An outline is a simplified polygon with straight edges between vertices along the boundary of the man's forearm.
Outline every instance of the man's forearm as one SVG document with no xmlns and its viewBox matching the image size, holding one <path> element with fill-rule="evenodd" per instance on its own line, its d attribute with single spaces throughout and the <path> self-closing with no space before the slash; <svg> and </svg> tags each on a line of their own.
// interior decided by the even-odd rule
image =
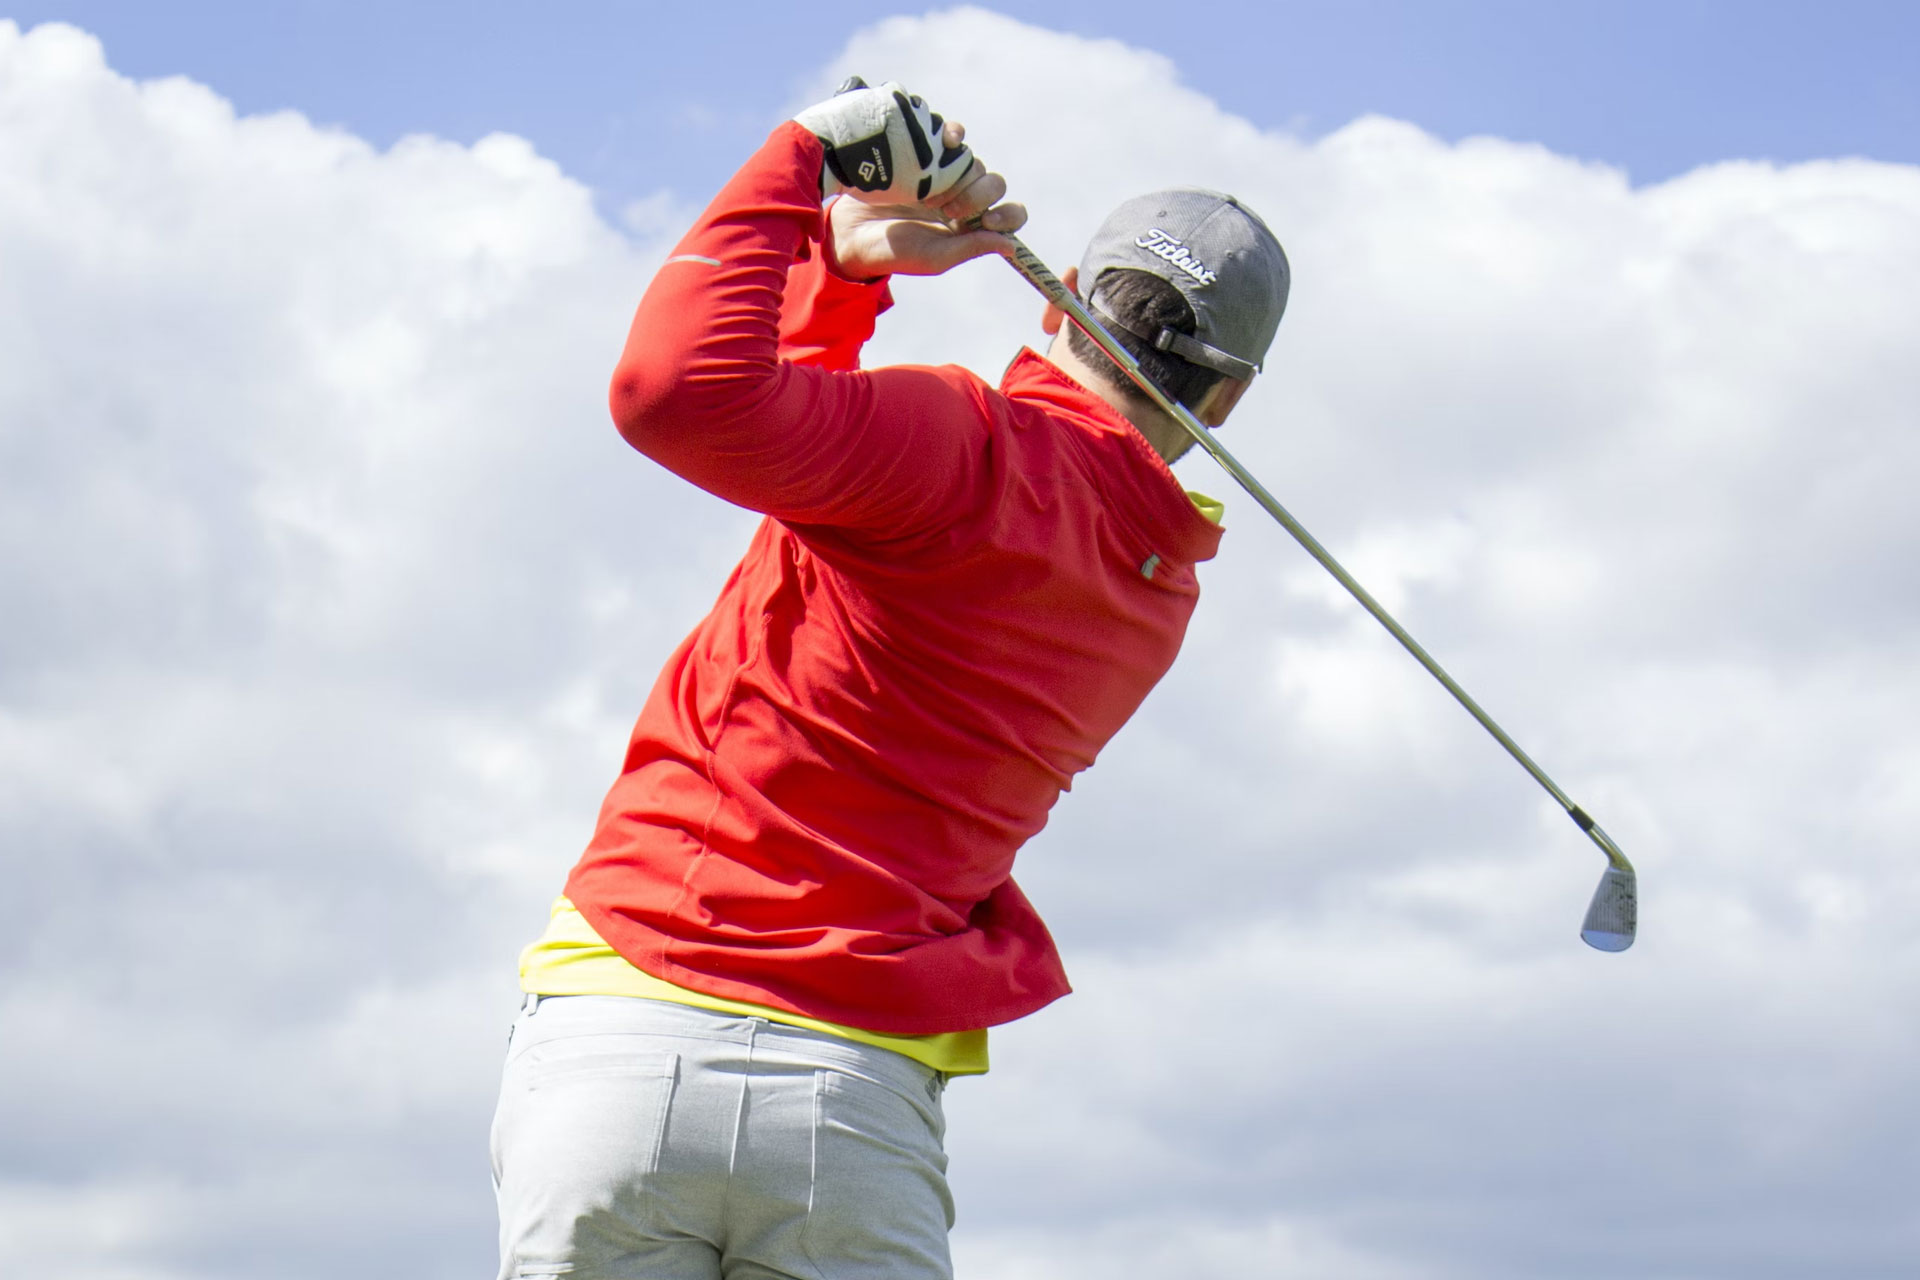
<svg viewBox="0 0 1920 1280">
<path fill-rule="evenodd" d="M 747 443 L 732 436 L 752 429 L 757 410 L 778 391 L 780 309 L 788 271 L 803 243 L 820 235 L 821 217 L 817 194 L 820 142 L 792 123 L 782 125 L 713 200 L 656 274 L 639 306 L 610 388 L 610 407 L 622 435 L 638 449 L 684 475 L 683 464 L 698 464 L 697 454 L 714 448 L 728 453 Z"/>
</svg>

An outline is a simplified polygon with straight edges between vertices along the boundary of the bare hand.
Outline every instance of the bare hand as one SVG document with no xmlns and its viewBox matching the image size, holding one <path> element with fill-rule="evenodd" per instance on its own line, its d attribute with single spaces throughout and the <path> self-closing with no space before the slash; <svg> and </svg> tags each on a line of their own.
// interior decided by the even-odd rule
<svg viewBox="0 0 1920 1280">
<path fill-rule="evenodd" d="M 871 279 L 888 274 L 935 275 L 981 255 L 1009 252 L 1004 234 L 1018 231 L 1027 221 L 1027 212 L 1020 203 L 999 203 L 1006 193 L 1006 182 L 1000 175 L 988 172 L 976 158 L 971 170 L 952 188 L 928 204 L 874 205 L 846 198 L 835 201 L 829 210 L 828 233 L 841 274 L 854 279 Z M 947 146 L 958 146 L 964 137 L 964 126 L 949 120 L 941 132 Z"/>
</svg>

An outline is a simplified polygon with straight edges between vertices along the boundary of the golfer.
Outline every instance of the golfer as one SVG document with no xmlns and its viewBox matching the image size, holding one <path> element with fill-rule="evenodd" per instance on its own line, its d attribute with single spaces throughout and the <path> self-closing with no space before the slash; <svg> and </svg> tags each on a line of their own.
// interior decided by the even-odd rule
<svg viewBox="0 0 1920 1280">
<path fill-rule="evenodd" d="M 995 387 L 959 366 L 859 368 L 894 273 L 932 275 L 1003 248 L 1027 216 L 964 144 L 964 132 L 896 85 L 853 86 L 777 128 L 674 248 L 642 299 L 611 388 L 613 417 L 635 449 L 715 496 L 766 515 L 711 610 L 671 655 L 646 701 L 591 841 L 520 969 L 526 999 L 512 1035 L 492 1141 L 505 1277 L 642 1280 L 943 1280 L 951 1275 L 942 1093 L 951 1078 L 987 1070 L 987 1028 L 1032 1013 L 1070 990 L 1050 936 L 1010 876 L 1015 854 L 1173 663 L 1198 596 L 1195 569 L 1220 543 L 1219 506 L 1184 491 L 1167 466 L 1191 442 L 1051 306 L 1047 356 L 1023 349 Z M 1259 366 L 1285 308 L 1289 272 L 1281 248 L 1259 218 L 1227 196 L 1183 188 L 1129 200 L 1099 229 L 1069 287 L 1089 286 L 1093 306 L 1160 385 L 1211 426 L 1224 422 Z"/>
</svg>

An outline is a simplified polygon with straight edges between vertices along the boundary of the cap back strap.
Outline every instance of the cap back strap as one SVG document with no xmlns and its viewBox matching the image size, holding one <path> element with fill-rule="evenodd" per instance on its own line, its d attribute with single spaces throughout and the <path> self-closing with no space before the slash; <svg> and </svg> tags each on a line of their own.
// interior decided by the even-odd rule
<svg viewBox="0 0 1920 1280">
<path fill-rule="evenodd" d="M 1089 300 L 1089 308 L 1103 321 L 1127 332 L 1158 349 L 1172 353 L 1194 364 L 1208 368 L 1238 380 L 1250 380 L 1260 367 L 1196 339 L 1163 326 L 1156 335 L 1146 333 L 1122 320 L 1102 304 L 1097 290 Z"/>
</svg>

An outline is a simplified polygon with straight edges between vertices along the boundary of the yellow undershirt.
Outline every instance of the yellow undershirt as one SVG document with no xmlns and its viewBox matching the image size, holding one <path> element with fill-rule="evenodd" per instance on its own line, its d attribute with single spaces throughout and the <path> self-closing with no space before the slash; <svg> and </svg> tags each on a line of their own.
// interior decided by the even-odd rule
<svg viewBox="0 0 1920 1280">
<path fill-rule="evenodd" d="M 546 933 L 523 951 L 520 962 L 521 989 L 540 995 L 615 995 L 655 999 L 798 1026 L 897 1052 L 949 1075 L 983 1074 L 989 1069 L 986 1029 L 924 1035 L 893 1035 L 837 1024 L 750 1003 L 715 997 L 680 987 L 635 967 L 606 944 L 565 896 L 554 901 Z"/>
<path fill-rule="evenodd" d="M 1223 523 L 1224 503 L 1207 495 L 1194 491 L 1186 491 L 1188 496 L 1203 516 L 1216 525 Z"/>
<path fill-rule="evenodd" d="M 633 966 L 605 942 L 565 896 L 555 899 L 545 934 L 521 953 L 520 976 L 522 990 L 537 995 L 614 995 L 654 999 L 797 1026 L 897 1052 L 949 1075 L 983 1074 L 989 1069 L 987 1029 L 925 1035 L 891 1035 L 810 1018 L 750 1003 L 710 996 L 675 985 Z M 1204 517 L 1217 524 L 1223 519 L 1223 503 L 1191 490 L 1187 494 Z"/>
</svg>

